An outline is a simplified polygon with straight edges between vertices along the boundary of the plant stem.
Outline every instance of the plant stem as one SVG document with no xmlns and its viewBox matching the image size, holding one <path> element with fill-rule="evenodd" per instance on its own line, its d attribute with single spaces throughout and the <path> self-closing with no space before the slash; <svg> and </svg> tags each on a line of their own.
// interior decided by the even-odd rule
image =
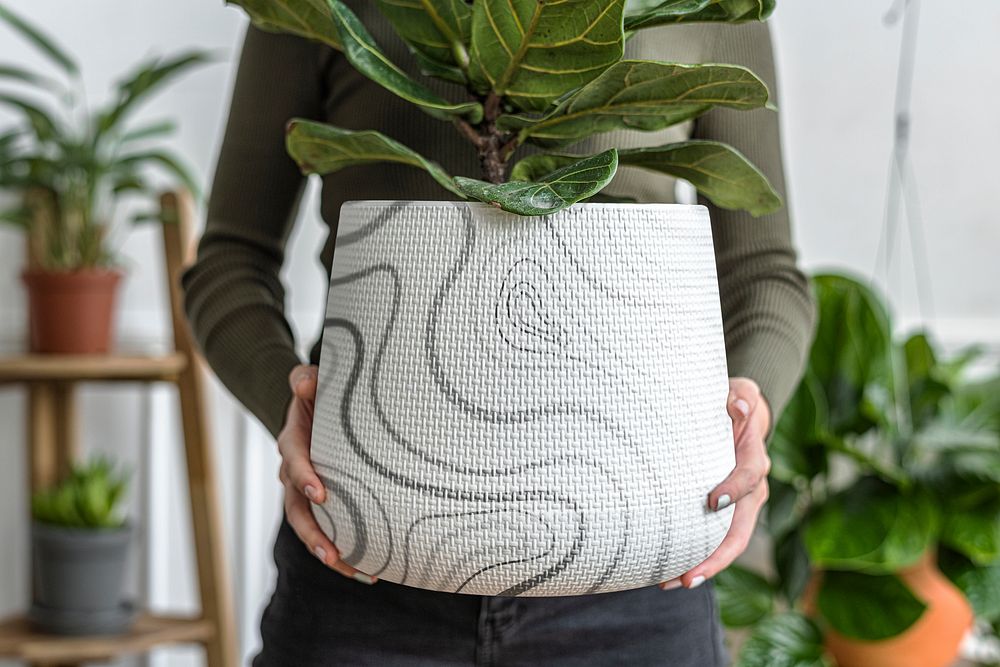
<svg viewBox="0 0 1000 667">
<path fill-rule="evenodd" d="M 474 145 L 479 149 L 482 145 L 483 141 L 478 132 L 465 120 L 461 118 L 455 118 L 454 122 L 460 133 Z"/>
<path fill-rule="evenodd" d="M 491 91 L 482 101 L 484 108 L 484 120 L 475 128 L 462 118 L 455 119 L 455 126 L 464 137 L 476 147 L 479 156 L 483 178 L 493 184 L 498 184 L 507 182 L 508 160 L 520 143 L 519 138 L 497 128 L 496 120 L 502 112 L 500 96 Z"/>
<path fill-rule="evenodd" d="M 479 154 L 483 175 L 487 181 L 497 184 L 507 181 L 507 159 L 512 151 L 508 150 L 504 155 L 507 139 L 506 135 L 496 127 L 496 120 L 501 110 L 501 98 L 494 92 L 490 92 L 484 103 L 484 121 L 482 125 L 483 135 L 482 133 L 483 143 L 479 148 Z"/>
<path fill-rule="evenodd" d="M 507 164 L 501 153 L 502 147 L 500 137 L 496 136 L 495 130 L 491 130 L 486 136 L 486 140 L 484 146 L 480 148 L 479 155 L 484 178 L 491 183 L 498 184 L 505 182 L 507 179 Z"/>
</svg>

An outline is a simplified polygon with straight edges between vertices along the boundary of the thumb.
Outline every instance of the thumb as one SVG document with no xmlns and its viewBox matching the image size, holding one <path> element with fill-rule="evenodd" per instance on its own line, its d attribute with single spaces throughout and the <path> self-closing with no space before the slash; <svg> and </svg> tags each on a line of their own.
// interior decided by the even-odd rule
<svg viewBox="0 0 1000 667">
<path fill-rule="evenodd" d="M 318 368 L 314 365 L 299 365 L 292 369 L 289 378 L 289 384 L 295 396 L 300 399 L 307 400 L 314 400 L 316 395 L 317 387 Z"/>
<path fill-rule="evenodd" d="M 749 402 L 740 394 L 732 390 L 729 395 L 727 409 L 731 417 L 735 420 L 744 420 L 749 416 L 751 409 Z"/>
</svg>

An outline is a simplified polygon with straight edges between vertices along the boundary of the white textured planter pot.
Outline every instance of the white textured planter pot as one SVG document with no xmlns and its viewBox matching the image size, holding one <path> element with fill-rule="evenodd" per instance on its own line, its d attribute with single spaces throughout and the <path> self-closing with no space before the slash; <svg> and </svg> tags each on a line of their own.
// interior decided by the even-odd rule
<svg viewBox="0 0 1000 667">
<path fill-rule="evenodd" d="M 328 490 L 328 501 L 313 511 L 348 563 L 381 579 L 427 589 L 474 594 L 548 596 L 604 592 L 652 585 L 683 573 L 711 554 L 727 532 L 734 508 L 711 512 L 706 496 L 735 466 L 731 424 L 725 408 L 728 380 L 713 243 L 707 209 L 701 206 L 598 204 L 577 205 L 552 216 L 524 219 L 483 204 L 373 201 L 345 203 L 341 212 L 323 340 L 311 457 Z"/>
</svg>

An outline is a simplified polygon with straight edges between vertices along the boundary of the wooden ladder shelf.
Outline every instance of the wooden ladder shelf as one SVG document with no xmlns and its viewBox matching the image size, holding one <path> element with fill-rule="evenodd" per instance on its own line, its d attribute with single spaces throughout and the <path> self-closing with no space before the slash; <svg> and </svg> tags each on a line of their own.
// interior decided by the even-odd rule
<svg viewBox="0 0 1000 667">
<path fill-rule="evenodd" d="M 28 389 L 28 434 L 31 491 L 51 485 L 64 476 L 75 456 L 78 426 L 75 405 L 75 387 L 83 382 L 172 383 L 178 388 L 201 607 L 200 616 L 187 617 L 141 614 L 129 632 L 121 636 L 81 637 L 46 636 L 35 631 L 23 616 L 0 622 L 0 657 L 20 659 L 34 665 L 74 665 L 145 651 L 169 643 L 197 643 L 204 646 L 208 667 L 233 667 L 238 664 L 232 596 L 224 551 L 219 491 L 206 412 L 206 393 L 203 364 L 196 350 L 184 316 L 178 276 L 186 263 L 194 257 L 194 207 L 187 193 L 166 192 L 159 202 L 164 215 L 163 242 L 173 333 L 173 351 L 160 356 L 84 356 L 32 355 L 0 358 L 0 384 L 23 383 Z"/>
</svg>

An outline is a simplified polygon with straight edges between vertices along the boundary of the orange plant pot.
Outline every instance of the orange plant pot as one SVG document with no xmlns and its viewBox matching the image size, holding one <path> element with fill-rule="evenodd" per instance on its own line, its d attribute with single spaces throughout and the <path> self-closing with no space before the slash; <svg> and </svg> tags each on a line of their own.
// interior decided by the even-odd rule
<svg viewBox="0 0 1000 667">
<path fill-rule="evenodd" d="M 825 631 L 825 645 L 839 667 L 950 667 L 957 659 L 962 639 L 973 624 L 973 610 L 961 591 L 948 580 L 937 567 L 936 551 L 932 549 L 913 565 L 898 571 L 898 576 L 927 607 L 918 620 L 908 629 L 895 637 L 878 641 L 865 641 L 846 637 L 827 627 Z M 815 572 L 803 596 L 803 603 L 806 614 L 815 618 L 818 614 L 815 600 L 823 572 Z"/>
<path fill-rule="evenodd" d="M 31 269 L 22 272 L 22 280 L 27 288 L 29 316 L 30 348 L 32 352 L 51 354 L 96 354 L 107 353 L 111 347 L 114 315 L 118 289 L 123 273 L 113 269 L 85 269 L 62 272 Z"/>
</svg>

